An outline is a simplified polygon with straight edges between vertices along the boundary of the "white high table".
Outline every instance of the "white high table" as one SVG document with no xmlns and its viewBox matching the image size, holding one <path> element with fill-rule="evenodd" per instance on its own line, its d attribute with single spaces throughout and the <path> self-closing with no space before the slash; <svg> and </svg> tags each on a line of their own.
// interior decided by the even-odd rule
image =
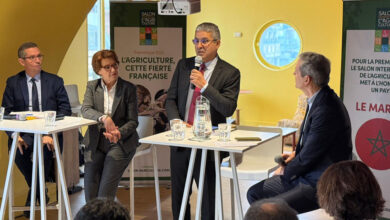
<svg viewBox="0 0 390 220">
<path fill-rule="evenodd" d="M 25 121 L 9 120 L 0 121 L 0 130 L 7 131 L 16 132 L 9 154 L 9 160 L 5 184 L 3 194 L 0 213 L 0 219 L 3 220 L 5 215 L 6 203 L 9 195 L 9 219 L 13 219 L 13 192 L 12 183 L 13 165 L 15 158 L 17 147 L 17 142 L 19 135 L 21 132 L 34 134 L 33 165 L 31 193 L 30 219 L 35 219 L 35 214 L 37 166 L 41 175 L 39 174 L 40 192 L 45 192 L 45 186 L 42 143 L 42 135 L 47 134 L 51 134 L 53 138 L 54 144 L 55 154 L 59 176 L 58 197 L 59 214 L 58 215 L 60 220 L 63 215 L 63 201 L 65 204 L 65 208 L 68 220 L 72 219 L 71 211 L 67 189 L 64 173 L 63 163 L 60 154 L 60 150 L 57 135 L 56 133 L 97 123 L 96 121 L 75 117 L 66 117 L 62 120 L 56 121 L 55 126 L 45 126 L 44 119 L 37 119 Z M 42 220 L 46 219 L 46 202 L 40 202 L 41 218 Z M 45 193 L 40 193 L 40 201 L 46 201 Z"/>
<path fill-rule="evenodd" d="M 202 150 L 199 185 L 198 188 L 198 193 L 196 209 L 196 220 L 200 219 L 201 215 L 201 207 L 203 191 L 207 150 L 211 150 L 214 151 L 216 176 L 216 219 L 220 219 L 223 220 L 223 211 L 221 185 L 220 162 L 220 151 L 225 151 L 230 153 L 230 161 L 233 173 L 233 177 L 234 191 L 238 209 L 239 219 L 243 220 L 243 214 L 238 183 L 237 172 L 236 167 L 235 154 L 240 154 L 254 147 L 261 147 L 261 144 L 274 138 L 280 135 L 279 133 L 259 132 L 244 130 L 236 130 L 231 132 L 231 141 L 227 142 L 222 142 L 218 141 L 218 135 L 212 134 L 209 140 L 199 141 L 190 140 L 193 136 L 192 129 L 188 128 L 186 130 L 186 138 L 181 141 L 174 141 L 166 134 L 170 134 L 170 131 L 165 132 L 143 138 L 139 140 L 142 143 L 180 147 L 191 148 L 191 153 L 184 191 L 179 218 L 180 220 L 184 219 L 185 211 L 191 185 L 191 179 L 193 171 L 197 148 Z M 234 137 L 260 137 L 262 141 L 235 141 Z"/>
</svg>

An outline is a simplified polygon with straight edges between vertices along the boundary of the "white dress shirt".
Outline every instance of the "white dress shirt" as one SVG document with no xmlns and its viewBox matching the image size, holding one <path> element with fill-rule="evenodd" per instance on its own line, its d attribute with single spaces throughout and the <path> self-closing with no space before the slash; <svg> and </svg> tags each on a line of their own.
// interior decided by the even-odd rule
<svg viewBox="0 0 390 220">
<path fill-rule="evenodd" d="M 115 95 L 117 83 L 117 80 L 115 83 L 112 88 L 108 91 L 108 89 L 103 80 L 102 78 L 101 83 L 104 93 L 104 116 L 101 116 L 99 119 L 100 123 L 106 117 L 111 115 L 112 111 L 112 107 Z"/>
</svg>

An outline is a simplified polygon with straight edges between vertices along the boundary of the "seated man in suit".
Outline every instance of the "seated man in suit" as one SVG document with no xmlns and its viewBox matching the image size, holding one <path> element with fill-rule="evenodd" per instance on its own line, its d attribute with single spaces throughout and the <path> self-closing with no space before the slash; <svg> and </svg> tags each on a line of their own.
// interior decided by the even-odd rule
<svg viewBox="0 0 390 220">
<path fill-rule="evenodd" d="M 226 117 L 230 116 L 235 112 L 240 86 L 240 71 L 236 68 L 219 57 L 217 52 L 220 45 L 220 32 L 218 26 L 212 23 L 203 23 L 198 25 L 195 31 L 195 37 L 193 41 L 195 49 L 197 55 L 201 57 L 202 63 L 199 70 L 195 69 L 195 57 L 188 58 L 180 60 L 177 65 L 168 91 L 165 105 L 169 120 L 177 118 L 181 119 L 191 125 L 193 124 L 196 98 L 201 95 L 207 98 L 210 102 L 210 110 L 212 125 L 216 126 L 220 123 L 226 123 Z M 170 163 L 171 167 L 172 189 L 172 210 L 174 219 L 178 219 L 181 205 L 189 162 L 191 151 L 189 148 L 180 148 L 172 147 Z M 214 157 L 213 153 L 208 153 L 205 171 L 204 189 L 202 207 L 202 219 L 214 219 L 215 195 L 215 174 Z M 195 164 L 193 178 L 198 184 L 200 169 L 200 151 L 198 151 Z M 187 200 L 187 206 L 184 220 L 190 220 L 190 208 Z"/>
<path fill-rule="evenodd" d="M 316 196 L 316 185 L 321 175 L 330 165 L 339 161 L 351 159 L 352 150 L 351 129 L 351 125 L 348 113 L 344 105 L 340 99 L 328 85 L 330 72 L 330 61 L 322 55 L 310 52 L 300 54 L 294 73 L 296 87 L 304 92 L 308 99 L 308 107 L 306 111 L 306 116 L 301 126 L 301 134 L 295 152 L 289 155 L 283 154 L 282 156 L 286 164 L 285 166 L 281 165 L 275 172 L 274 176 L 261 182 L 256 184 L 249 189 L 247 196 L 249 203 L 252 203 L 263 198 L 276 197 L 284 199 L 287 203 L 299 213 L 310 211 L 318 208 Z"/>
<path fill-rule="evenodd" d="M 41 66 L 43 57 L 37 45 L 31 42 L 28 42 L 21 45 L 18 50 L 18 61 L 24 68 L 24 70 L 15 75 L 8 78 L 3 96 L 2 105 L 5 109 L 5 115 L 11 112 L 26 111 L 46 111 L 51 110 L 63 115 L 71 115 L 71 109 L 66 91 L 64 87 L 63 79 L 53 74 L 43 71 Z M 31 191 L 32 165 L 31 159 L 32 155 L 34 135 L 29 133 L 20 133 L 18 140 L 18 150 L 16 154 L 15 161 L 17 166 L 23 174 L 28 185 Z M 53 165 L 53 138 L 49 135 L 44 135 L 41 142 L 44 146 L 44 156 L 45 178 L 47 181 Z M 9 140 L 8 146 L 11 146 L 14 133 L 8 132 Z M 26 201 L 26 205 L 30 205 L 30 190 Z M 62 145 L 62 139 L 59 135 L 59 141 Z M 24 215 L 30 215 L 26 211 Z"/>
</svg>

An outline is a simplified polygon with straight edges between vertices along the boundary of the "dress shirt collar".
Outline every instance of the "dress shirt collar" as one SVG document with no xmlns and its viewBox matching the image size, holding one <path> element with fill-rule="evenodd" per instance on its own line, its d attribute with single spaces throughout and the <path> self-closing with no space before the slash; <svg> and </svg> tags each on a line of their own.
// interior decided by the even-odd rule
<svg viewBox="0 0 390 220">
<path fill-rule="evenodd" d="M 204 63 L 206 68 L 206 70 L 213 70 L 215 67 L 218 60 L 218 56 L 217 55 L 214 59 L 208 62 Z"/>
<path fill-rule="evenodd" d="M 116 89 L 117 84 L 119 79 L 118 79 L 112 87 L 110 91 L 108 91 L 108 89 L 105 83 L 104 84 L 104 80 L 101 78 L 101 85 L 104 90 L 110 92 L 111 91 L 115 91 Z"/>
<path fill-rule="evenodd" d="M 41 81 L 40 80 L 41 76 L 40 78 L 40 73 L 39 73 L 33 77 L 30 76 L 26 73 L 25 73 L 27 80 L 27 82 L 31 82 L 29 81 L 33 78 L 37 81 Z"/>
<path fill-rule="evenodd" d="M 314 95 L 307 99 L 307 102 L 309 106 L 309 111 L 316 97 L 319 93 L 321 90 L 322 89 L 318 90 L 315 94 L 314 92 Z"/>
</svg>

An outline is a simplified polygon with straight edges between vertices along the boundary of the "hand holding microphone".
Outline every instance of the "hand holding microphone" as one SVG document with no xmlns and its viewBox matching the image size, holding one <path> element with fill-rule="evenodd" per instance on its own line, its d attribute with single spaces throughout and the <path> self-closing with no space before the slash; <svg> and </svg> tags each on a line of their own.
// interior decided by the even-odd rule
<svg viewBox="0 0 390 220">
<path fill-rule="evenodd" d="M 201 56 L 196 56 L 195 58 L 195 62 L 194 69 L 196 69 L 198 72 L 200 69 L 200 67 L 203 61 Z M 191 84 L 191 88 L 194 89 L 195 89 L 196 86 L 193 84 Z M 190 74 L 191 76 L 191 73 Z"/>
<path fill-rule="evenodd" d="M 275 162 L 279 164 L 279 165 L 278 169 L 275 170 L 274 175 L 282 175 L 284 174 L 284 170 L 287 165 L 295 156 L 295 152 L 291 153 L 293 154 L 285 154 L 279 155 L 274 158 Z"/>
<path fill-rule="evenodd" d="M 294 151 L 290 154 L 284 154 L 276 156 L 274 159 L 275 162 L 284 167 L 285 166 L 292 160 L 295 158 L 295 151 Z"/>
<path fill-rule="evenodd" d="M 280 165 L 282 166 L 286 166 L 287 165 L 284 159 L 281 155 L 277 155 L 279 156 L 275 156 L 274 161 Z"/>
</svg>

